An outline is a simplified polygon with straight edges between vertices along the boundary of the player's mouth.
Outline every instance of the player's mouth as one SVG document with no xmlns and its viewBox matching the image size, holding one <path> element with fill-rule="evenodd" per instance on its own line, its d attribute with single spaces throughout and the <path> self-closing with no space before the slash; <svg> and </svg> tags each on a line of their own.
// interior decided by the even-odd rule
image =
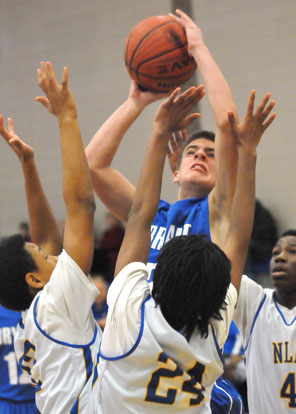
<svg viewBox="0 0 296 414">
<path fill-rule="evenodd" d="M 281 267 L 275 267 L 274 269 L 273 267 L 271 274 L 272 278 L 281 278 L 286 276 L 286 272 L 285 268 Z"/>
<path fill-rule="evenodd" d="M 201 172 L 207 173 L 207 171 L 206 167 L 202 164 L 198 163 L 195 163 L 189 168 L 197 171 L 203 171 Z"/>
</svg>

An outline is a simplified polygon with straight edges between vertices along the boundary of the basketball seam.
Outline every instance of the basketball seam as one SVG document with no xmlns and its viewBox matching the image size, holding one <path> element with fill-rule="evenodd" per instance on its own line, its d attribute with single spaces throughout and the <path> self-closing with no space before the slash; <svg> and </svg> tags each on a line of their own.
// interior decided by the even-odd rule
<svg viewBox="0 0 296 414">
<path fill-rule="evenodd" d="M 163 80 L 158 76 L 145 74 L 141 73 L 134 69 L 130 68 L 131 71 L 136 73 L 138 77 L 139 74 L 140 76 L 152 79 L 159 79 L 161 81 Z M 190 68 L 192 69 L 185 72 L 182 72 L 182 74 L 174 75 L 170 77 L 166 77 L 166 79 L 172 79 L 181 77 L 189 73 L 194 69 L 195 71 L 195 68 Z M 165 82 L 165 80 L 162 81 Z"/>
<path fill-rule="evenodd" d="M 176 22 L 172 20 L 161 24 L 155 27 L 145 34 L 142 38 L 138 43 L 132 55 L 130 62 L 130 68 L 132 65 L 132 63 L 136 52 L 139 47 L 143 42 L 151 33 L 159 28 L 168 24 L 172 24 L 172 23 L 176 24 Z"/>
<path fill-rule="evenodd" d="M 141 66 L 146 63 L 152 60 L 165 55 L 174 51 L 182 48 L 182 47 L 187 45 L 188 44 L 187 42 L 179 46 L 169 50 L 167 50 L 161 53 L 143 61 L 138 65 L 136 69 L 133 69 L 133 70 L 137 72 L 138 73 L 140 66 Z M 130 68 L 131 70 L 132 68 L 130 65 Z"/>
</svg>

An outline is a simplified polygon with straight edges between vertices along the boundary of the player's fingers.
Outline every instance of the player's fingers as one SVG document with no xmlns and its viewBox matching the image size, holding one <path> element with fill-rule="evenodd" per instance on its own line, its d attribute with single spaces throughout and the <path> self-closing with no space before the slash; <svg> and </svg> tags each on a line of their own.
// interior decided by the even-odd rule
<svg viewBox="0 0 296 414">
<path fill-rule="evenodd" d="M 68 80 L 68 67 L 64 67 L 63 72 L 61 84 L 62 84 L 62 89 L 64 92 L 67 88 Z"/>
<path fill-rule="evenodd" d="M 274 120 L 276 117 L 276 113 L 274 113 L 271 115 L 270 116 L 263 125 L 264 131 L 267 129 Z"/>
<path fill-rule="evenodd" d="M 40 88 L 44 91 L 46 91 L 48 86 L 48 81 L 46 71 L 46 66 L 45 62 L 41 61 L 40 64 L 40 68 L 37 69 L 37 74 L 38 84 Z"/>
<path fill-rule="evenodd" d="M 165 106 L 169 105 L 174 102 L 175 99 L 179 92 L 180 92 L 181 88 L 179 87 L 177 87 L 170 95 L 168 99 L 164 103 Z"/>
<path fill-rule="evenodd" d="M 175 134 L 175 138 L 177 147 L 180 147 L 181 146 L 183 142 L 183 138 L 182 131 L 176 131 Z"/>
<path fill-rule="evenodd" d="M 13 133 L 15 133 L 14 127 L 14 123 L 12 118 L 8 117 L 8 130 Z"/>
<path fill-rule="evenodd" d="M 261 117 L 263 122 L 266 119 L 271 112 L 274 107 L 276 103 L 274 100 L 270 102 L 266 109 L 262 112 L 262 116 Z"/>
<path fill-rule="evenodd" d="M 247 106 L 247 115 L 251 115 L 253 114 L 255 98 L 256 94 L 256 91 L 254 90 L 253 89 L 250 93 L 250 94 Z M 229 116 L 228 119 L 229 121 Z"/>
<path fill-rule="evenodd" d="M 263 113 L 264 110 L 269 99 L 271 95 L 270 93 L 266 93 L 264 97 L 261 101 L 256 110 L 255 115 L 256 116 L 257 116 Z"/>
<path fill-rule="evenodd" d="M 186 116 L 186 126 L 187 126 L 191 123 L 196 119 L 201 117 L 201 114 L 199 113 L 192 113 L 194 114 L 190 114 L 187 118 Z"/>
<path fill-rule="evenodd" d="M 55 75 L 51 62 L 47 61 L 46 64 L 46 73 L 49 84 L 49 85 L 53 87 L 57 85 L 57 83 Z"/>
<path fill-rule="evenodd" d="M 49 105 L 50 106 L 48 98 L 47 98 L 43 96 L 38 96 L 37 98 L 36 96 L 34 100 L 37 102 L 39 102 L 47 109 L 49 109 Z"/>
<path fill-rule="evenodd" d="M 236 125 L 236 119 L 233 111 L 228 111 L 227 114 L 228 118 L 228 122 L 230 129 L 230 131 L 233 136 L 237 136 Z"/>
</svg>

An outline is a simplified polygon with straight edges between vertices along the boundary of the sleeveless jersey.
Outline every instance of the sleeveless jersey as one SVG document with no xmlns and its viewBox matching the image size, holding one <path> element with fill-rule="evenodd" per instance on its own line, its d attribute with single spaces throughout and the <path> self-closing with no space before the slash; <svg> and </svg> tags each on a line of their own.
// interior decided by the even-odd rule
<svg viewBox="0 0 296 414">
<path fill-rule="evenodd" d="M 101 335 L 100 329 L 96 324 L 91 311 L 91 305 L 97 294 L 97 290 L 90 279 L 86 277 L 78 266 L 64 251 L 60 257 L 48 283 L 44 288 L 34 299 L 29 309 L 18 326 L 15 341 L 15 351 L 21 366 L 31 377 L 31 382 L 36 386 L 36 405 L 42 414 L 55 414 L 78 413 L 89 414 L 88 408 L 82 409 L 79 396 L 93 372 L 93 368 L 98 350 L 98 346 Z M 72 343 L 67 342 L 67 340 L 57 339 L 48 334 L 41 326 L 37 319 L 41 305 L 39 304 L 44 297 L 48 298 L 47 307 L 55 310 L 63 316 L 57 315 L 55 320 L 54 313 L 50 314 L 50 318 L 58 325 L 64 320 L 64 327 L 59 325 L 57 329 L 65 332 L 63 337 L 67 338 L 67 333 L 72 336 Z M 71 320 L 71 309 L 69 316 L 70 322 L 62 310 L 66 306 L 72 309 L 73 319 L 78 317 L 82 311 L 78 306 L 82 306 L 85 302 L 85 315 L 81 315 L 82 321 L 73 324 L 76 328 L 69 327 Z M 87 337 L 92 338 L 89 343 L 81 345 L 83 333 L 76 331 L 83 322 L 90 326 Z M 51 303 L 50 298 L 57 297 L 60 304 L 60 312 Z M 77 316 L 74 311 L 75 302 L 79 311 Z M 66 288 L 70 282 L 72 286 L 69 292 Z M 65 301 L 60 300 L 60 294 L 64 294 Z M 80 289 L 80 297 L 76 295 Z"/>
<path fill-rule="evenodd" d="M 156 261 L 160 250 L 164 244 L 175 236 L 193 234 L 207 234 L 211 240 L 210 231 L 208 196 L 201 198 L 196 198 L 180 200 L 170 205 L 167 201 L 160 200 L 159 206 L 151 227 L 151 242 L 147 265 L 149 273 L 148 280 L 150 283 L 153 279 L 153 273 L 156 266 Z M 214 386 L 212 396 L 211 407 L 213 414 L 240 414 L 244 413 L 243 403 L 240 395 L 231 383 L 223 378 L 219 378 Z"/>
<path fill-rule="evenodd" d="M 195 413 L 210 413 L 210 398 L 212 387 L 215 381 L 223 372 L 222 354 L 219 348 L 213 326 L 209 324 L 209 334 L 207 338 L 202 338 L 197 330 L 193 333 L 189 343 L 182 334 L 173 329 L 167 322 L 149 294 L 149 289 L 145 275 L 145 268 L 137 263 L 132 263 L 125 267 L 116 278 L 110 288 L 109 292 L 112 302 L 110 306 L 99 355 L 99 359 L 93 394 L 99 401 L 94 403 L 94 407 L 99 407 L 94 412 L 107 414 L 112 413 L 126 414 L 131 413 Z M 219 321 L 219 329 L 228 330 L 236 300 L 236 291 L 232 285 L 231 292 L 227 296 L 228 316 L 226 321 Z M 122 311 L 125 301 L 139 302 L 139 306 L 135 305 L 134 312 L 132 308 L 128 309 L 129 315 L 123 317 L 120 321 L 116 320 L 116 313 Z M 130 342 L 128 333 L 121 335 L 120 328 L 126 330 L 125 320 L 128 324 L 130 318 L 136 328 L 137 336 Z M 125 349 L 123 355 L 116 354 L 116 345 L 118 340 L 125 344 L 129 344 L 129 349 Z M 116 338 L 113 334 L 114 329 L 118 334 Z M 129 293 L 135 291 L 134 297 Z M 143 301 L 140 296 L 142 290 Z M 140 326 L 136 325 L 139 319 Z M 123 337 L 127 337 L 127 343 Z M 148 290 L 148 295 L 145 299 Z"/>
<path fill-rule="evenodd" d="M 210 237 L 209 217 L 208 196 L 207 197 L 198 199 L 197 198 L 180 200 L 170 205 L 169 203 L 163 200 L 160 200 L 159 206 L 151 227 L 151 242 L 147 265 L 150 275 L 148 280 L 151 281 L 153 278 L 153 270 L 156 265 L 156 261 L 160 250 L 165 243 L 176 236 L 192 234 L 206 234 Z"/>
<path fill-rule="evenodd" d="M 244 276 L 241 284 L 238 303 L 235 313 L 235 320 L 243 337 L 244 352 L 245 352 L 248 383 L 248 401 L 250 413 L 254 414 L 271 413 L 291 413 L 296 411 L 296 307 L 290 310 L 278 304 L 275 298 L 273 289 L 264 289 L 249 278 Z"/>
<path fill-rule="evenodd" d="M 17 405 L 21 411 L 21 407 L 30 407 L 30 410 L 24 408 L 23 412 L 37 413 L 37 409 L 35 403 L 35 390 L 30 383 L 30 379 L 28 374 L 22 371 L 21 367 L 18 365 L 14 350 L 14 338 L 17 324 L 21 318 L 21 314 L 22 313 L 6 309 L 0 305 L 0 379 L 0 412 L 14 413 L 15 411 L 13 407 Z M 5 412 L 3 407 L 6 403 Z"/>
</svg>

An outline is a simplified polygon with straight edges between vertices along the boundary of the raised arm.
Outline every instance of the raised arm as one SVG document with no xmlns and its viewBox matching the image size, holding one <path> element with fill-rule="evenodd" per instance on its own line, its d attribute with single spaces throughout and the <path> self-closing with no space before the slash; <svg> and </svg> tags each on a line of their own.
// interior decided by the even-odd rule
<svg viewBox="0 0 296 414">
<path fill-rule="evenodd" d="M 25 182 L 25 191 L 30 224 L 30 230 L 32 241 L 41 247 L 48 255 L 58 255 L 62 247 L 62 242 L 58 227 L 43 189 L 39 176 L 34 157 L 34 153 L 33 149 L 18 137 L 15 132 L 14 127 L 13 120 L 8 117 L 8 127 L 6 130 L 2 115 L 0 115 L 0 133 L 1 135 L 18 157 L 22 168 Z"/>
<path fill-rule="evenodd" d="M 270 114 L 275 104 L 274 100 L 267 104 L 271 95 L 267 93 L 253 114 L 254 109 L 255 91 L 251 91 L 246 113 L 240 125 L 236 119 L 233 112 L 228 113 L 230 129 L 232 134 L 238 145 L 238 172 L 236 189 L 233 202 L 231 214 L 230 225 L 226 240 L 225 248 L 225 252 L 231 261 L 232 265 L 231 274 L 231 280 L 238 291 L 244 267 L 250 237 L 252 229 L 255 203 L 255 188 L 256 148 L 260 141 L 262 135 L 275 118 L 276 114 Z"/>
<path fill-rule="evenodd" d="M 220 223 L 225 221 L 225 217 L 230 218 L 231 207 L 236 184 L 237 162 L 237 148 L 229 129 L 227 112 L 231 110 L 236 118 L 237 116 L 237 110 L 228 84 L 204 42 L 202 33 L 199 27 L 181 10 L 177 9 L 175 15 L 171 14 L 169 15 L 182 25 L 185 29 L 188 40 L 188 53 L 193 56 L 198 66 L 199 73 L 201 74 L 214 116 L 216 124 L 215 155 L 215 162 L 217 175 L 216 184 L 210 195 L 210 219 L 211 233 L 213 241 L 219 242 L 225 232 Z"/>
<path fill-rule="evenodd" d="M 188 115 L 189 111 L 194 107 L 204 94 L 203 86 L 197 87 L 192 87 L 178 97 L 177 96 L 181 88 L 177 88 L 170 96 L 160 107 L 155 116 L 153 126 L 153 131 L 149 142 L 137 186 L 125 232 L 125 234 L 117 260 L 115 274 L 117 275 L 122 268 L 129 263 L 136 261 L 146 263 L 150 246 L 150 227 L 158 206 L 160 196 L 163 170 L 167 151 L 168 143 L 172 133 L 187 127 L 194 119 L 200 116 L 196 113 Z"/>
<path fill-rule="evenodd" d="M 126 132 L 148 104 L 166 96 L 163 94 L 159 94 L 148 92 L 143 92 L 139 89 L 134 81 L 131 81 L 130 93 L 128 98 L 104 123 L 94 136 L 88 145 L 85 150 L 88 163 L 90 169 L 93 186 L 96 193 L 100 199 L 113 214 L 124 222 L 127 221 L 133 198 L 135 192 L 135 188 L 122 174 L 111 167 L 111 164 L 123 137 Z"/>
<path fill-rule="evenodd" d="M 92 262 L 93 252 L 93 241 L 94 237 L 93 220 L 95 205 L 91 181 L 82 141 L 77 119 L 77 112 L 75 103 L 71 93 L 68 87 L 68 68 L 64 67 L 61 85 L 57 83 L 53 69 L 50 62 L 41 62 L 41 67 L 37 70 L 38 82 L 46 97 L 38 97 L 34 99 L 39 101 L 47 108 L 49 112 L 56 116 L 58 122 L 62 160 L 63 190 L 63 195 L 66 207 L 66 215 L 63 246 L 68 253 L 86 274 L 88 273 Z"/>
</svg>

